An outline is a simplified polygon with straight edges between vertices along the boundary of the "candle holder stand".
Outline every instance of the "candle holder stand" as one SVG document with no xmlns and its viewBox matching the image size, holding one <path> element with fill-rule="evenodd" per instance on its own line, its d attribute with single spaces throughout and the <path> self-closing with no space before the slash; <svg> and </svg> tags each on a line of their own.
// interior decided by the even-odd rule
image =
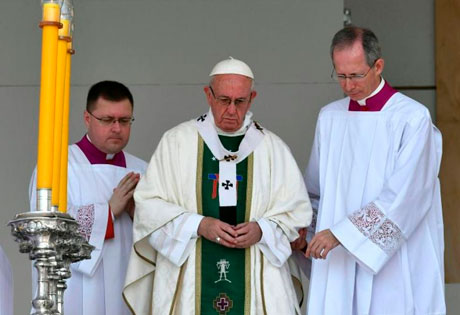
<svg viewBox="0 0 460 315">
<path fill-rule="evenodd" d="M 28 253 L 30 259 L 35 261 L 34 265 L 37 270 L 37 289 L 35 297 L 32 302 L 32 305 L 34 310 L 33 315 L 39 315 L 64 314 L 63 300 L 64 292 L 66 288 L 66 279 L 70 278 L 71 274 L 70 267 L 71 262 L 72 263 L 91 258 L 91 252 L 94 248 L 87 241 L 78 231 L 79 224 L 69 214 L 53 211 L 37 211 L 17 214 L 15 218 L 8 223 L 12 230 L 12 234 L 15 238 L 15 241 L 19 243 L 19 251 L 22 253 Z"/>
</svg>

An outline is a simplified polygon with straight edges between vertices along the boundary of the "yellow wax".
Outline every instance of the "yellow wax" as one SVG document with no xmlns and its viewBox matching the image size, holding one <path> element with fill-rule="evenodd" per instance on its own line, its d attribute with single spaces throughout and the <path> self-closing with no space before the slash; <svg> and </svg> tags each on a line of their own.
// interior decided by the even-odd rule
<svg viewBox="0 0 460 315">
<path fill-rule="evenodd" d="M 62 24 L 62 28 L 59 29 L 59 36 L 69 36 L 70 34 L 70 21 L 65 19 L 63 19 L 59 22 Z"/>
<path fill-rule="evenodd" d="M 61 166 L 60 175 L 59 205 L 59 212 L 67 212 L 67 182 L 68 160 L 68 146 L 69 124 L 70 96 L 70 89 L 71 67 L 71 55 L 69 51 L 72 47 L 72 43 L 68 41 L 67 45 L 68 51 L 67 49 L 66 59 L 64 92 L 63 113 L 62 126 L 61 159 L 60 168 Z"/>
<path fill-rule="evenodd" d="M 52 197 L 51 206 L 58 206 L 59 202 L 60 178 L 60 174 L 62 131 L 63 116 L 64 96 L 65 79 L 66 71 L 67 41 L 63 39 L 59 39 L 58 43 L 57 64 L 56 79 L 55 113 L 54 126 L 54 134 L 53 157 L 52 187 Z"/>
<path fill-rule="evenodd" d="M 52 161 L 54 129 L 54 115 L 56 79 L 57 50 L 58 34 L 58 25 L 44 25 L 42 29 L 42 47 L 41 70 L 39 122 L 38 139 L 37 172 L 37 189 L 52 189 Z"/>
<path fill-rule="evenodd" d="M 42 19 L 43 21 L 54 22 L 59 22 L 60 20 L 60 7 L 58 3 L 45 3 L 43 6 L 43 12 Z"/>
</svg>

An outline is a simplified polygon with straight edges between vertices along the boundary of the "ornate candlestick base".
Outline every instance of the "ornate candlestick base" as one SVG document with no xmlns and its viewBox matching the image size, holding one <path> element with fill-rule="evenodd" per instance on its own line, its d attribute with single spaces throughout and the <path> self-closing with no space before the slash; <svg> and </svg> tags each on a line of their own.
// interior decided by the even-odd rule
<svg viewBox="0 0 460 315">
<path fill-rule="evenodd" d="M 67 214 L 53 211 L 44 211 L 42 212 L 29 212 L 16 215 L 15 219 L 10 221 L 8 224 L 12 229 L 12 234 L 19 245 L 19 249 L 21 253 L 29 253 L 29 258 L 35 261 L 34 265 L 38 272 L 37 287 L 37 292 L 35 297 L 32 302 L 34 310 L 34 315 L 40 315 L 63 314 L 63 297 L 66 287 L 65 280 L 71 277 L 70 266 L 71 263 L 90 258 L 90 254 L 94 247 L 88 244 L 87 240 L 80 235 L 77 221 Z"/>
</svg>

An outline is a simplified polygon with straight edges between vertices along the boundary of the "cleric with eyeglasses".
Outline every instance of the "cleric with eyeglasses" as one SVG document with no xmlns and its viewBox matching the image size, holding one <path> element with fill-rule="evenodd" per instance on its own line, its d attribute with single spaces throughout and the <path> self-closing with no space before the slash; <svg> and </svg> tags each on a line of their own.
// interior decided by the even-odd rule
<svg viewBox="0 0 460 315">
<path fill-rule="evenodd" d="M 438 177 L 442 150 L 441 134 L 433 124 L 428 110 L 425 106 L 397 91 L 382 76 L 384 62 L 378 40 L 372 30 L 356 27 L 347 27 L 335 33 L 330 50 L 334 70 L 333 75 L 347 97 L 333 102 L 322 108 L 318 118 L 315 137 L 305 179 L 316 217 L 307 233 L 308 245 L 304 256 L 313 258 L 307 314 L 445 314 L 443 250 L 443 224 L 439 181 Z M 298 248 L 304 248 L 305 244 L 295 242 Z"/>
<path fill-rule="evenodd" d="M 94 314 L 131 314 L 123 301 L 122 291 L 132 239 L 132 219 L 134 212 L 133 191 L 146 167 L 146 163 L 138 158 L 123 151 L 129 140 L 133 116 L 133 97 L 126 85 L 113 81 L 103 81 L 93 85 L 88 92 L 86 108 L 83 116 L 87 132 L 79 142 L 69 146 L 68 155 L 68 212 L 80 223 L 80 232 L 95 248 L 90 259 L 71 265 L 72 277 L 68 280 L 64 298 L 65 313 L 73 315 Z M 35 187 L 31 188 L 31 209 L 35 211 Z"/>
</svg>

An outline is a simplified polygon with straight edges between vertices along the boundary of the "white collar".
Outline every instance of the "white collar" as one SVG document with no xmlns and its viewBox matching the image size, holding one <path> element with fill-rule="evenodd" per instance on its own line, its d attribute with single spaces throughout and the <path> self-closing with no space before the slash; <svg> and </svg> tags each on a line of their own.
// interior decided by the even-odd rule
<svg viewBox="0 0 460 315">
<path fill-rule="evenodd" d="M 106 153 L 106 160 L 112 160 L 114 158 L 115 154 L 110 154 Z M 86 134 L 86 136 L 89 142 L 92 143 L 92 142 L 88 134 Z"/>
<path fill-rule="evenodd" d="M 248 112 L 242 127 L 237 131 L 232 133 L 218 132 L 218 128 L 215 125 L 211 110 L 207 113 L 196 119 L 195 123 L 200 135 L 213 155 L 219 162 L 219 205 L 223 207 L 226 206 L 236 206 L 237 202 L 237 194 L 236 190 L 237 184 L 236 164 L 247 158 L 257 147 L 262 141 L 264 137 L 263 128 L 251 120 L 252 114 Z M 240 144 L 237 152 L 228 151 L 222 144 L 218 136 L 220 134 L 232 136 L 245 135 Z"/>
<path fill-rule="evenodd" d="M 381 81 L 377 88 L 368 96 L 362 99 L 357 101 L 360 106 L 365 106 L 366 104 L 366 100 L 371 97 L 375 95 L 380 92 L 383 88 L 385 83 L 385 81 L 382 76 L 381 79 Z"/>
</svg>

